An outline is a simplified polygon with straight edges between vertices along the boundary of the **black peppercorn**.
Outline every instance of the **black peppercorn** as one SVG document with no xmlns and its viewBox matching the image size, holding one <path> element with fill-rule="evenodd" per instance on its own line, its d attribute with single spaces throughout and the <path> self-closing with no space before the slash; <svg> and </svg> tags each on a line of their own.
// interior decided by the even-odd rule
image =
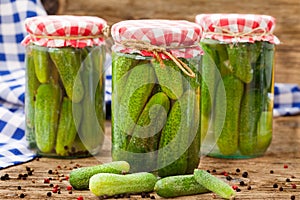
<svg viewBox="0 0 300 200">
<path fill-rule="evenodd" d="M 278 188 L 278 184 L 274 183 L 273 186 L 273 188 Z"/>
<path fill-rule="evenodd" d="M 240 181 L 240 186 L 245 186 L 245 182 L 244 181 Z"/>
<path fill-rule="evenodd" d="M 25 194 L 23 193 L 21 193 L 20 196 L 20 198 L 25 198 Z"/>
<path fill-rule="evenodd" d="M 283 191 L 283 187 L 280 187 L 279 190 L 282 191 Z"/>
<path fill-rule="evenodd" d="M 20 190 L 21 190 L 21 186 L 18 186 L 17 189 Z"/>
<path fill-rule="evenodd" d="M 53 194 L 51 192 L 47 192 L 47 196 L 49 197 Z"/>
<path fill-rule="evenodd" d="M 293 194 L 291 197 L 291 200 L 295 200 L 295 196 Z"/>
<path fill-rule="evenodd" d="M 290 182 L 292 181 L 288 178 L 287 177 L 286 182 Z"/>
<path fill-rule="evenodd" d="M 248 176 L 248 172 L 243 172 L 242 177 L 247 178 Z"/>
<path fill-rule="evenodd" d="M 238 169 L 237 167 L 236 172 L 239 173 L 240 171 L 239 167 Z"/>
</svg>

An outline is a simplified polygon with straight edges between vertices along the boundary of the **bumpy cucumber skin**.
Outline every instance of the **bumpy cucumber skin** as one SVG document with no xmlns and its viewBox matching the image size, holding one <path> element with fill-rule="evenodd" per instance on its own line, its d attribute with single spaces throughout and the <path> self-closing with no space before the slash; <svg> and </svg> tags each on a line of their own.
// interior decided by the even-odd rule
<svg viewBox="0 0 300 200">
<path fill-rule="evenodd" d="M 239 125 L 239 117 L 241 100 L 244 92 L 244 85 L 242 81 L 241 81 L 233 75 L 228 75 L 223 78 L 223 83 L 225 88 L 226 96 L 226 105 L 223 98 L 218 97 L 218 94 L 221 94 L 222 91 L 220 86 L 221 82 L 219 83 L 216 94 L 215 108 L 214 129 L 215 136 L 220 152 L 224 155 L 231 155 L 235 153 L 238 149 Z M 226 112 L 225 121 L 222 120 L 222 116 L 218 113 L 222 113 L 224 110 L 226 107 Z"/>
<path fill-rule="evenodd" d="M 239 149 L 242 155 L 255 155 L 255 153 L 257 145 L 257 126 L 261 115 L 262 109 L 262 95 L 260 90 L 246 90 L 242 100 L 241 105 L 239 124 Z"/>
<path fill-rule="evenodd" d="M 46 47 L 36 46 L 32 46 L 33 48 L 32 47 L 33 61 L 34 59 L 35 70 L 36 76 L 40 83 L 47 83 L 49 82 L 50 74 L 50 69 L 48 65 L 49 63 L 49 55 Z"/>
<path fill-rule="evenodd" d="M 204 187 L 195 180 L 194 175 L 180 175 L 176 176 L 171 176 L 163 178 L 157 181 L 155 185 L 154 190 L 158 195 L 165 198 L 169 198 L 183 196 L 201 194 L 210 192 L 209 190 Z"/>
<path fill-rule="evenodd" d="M 156 61 L 152 61 L 158 81 L 163 91 L 167 94 L 170 99 L 177 100 L 181 96 L 183 92 L 183 88 L 182 75 L 177 65 L 171 60 L 164 60 L 164 66 L 161 66 L 159 62 L 155 60 Z"/>
<path fill-rule="evenodd" d="M 112 131 L 113 135 L 112 139 L 113 147 L 112 145 L 113 151 L 113 160 L 122 160 L 125 158 L 117 152 L 121 149 L 126 150 L 130 138 L 135 125 L 149 98 L 151 94 L 155 84 L 155 76 L 154 71 L 150 64 L 136 65 L 131 71 L 126 83 L 124 94 L 121 98 L 119 103 L 116 102 L 117 98 L 113 97 L 112 102 L 113 107 L 112 110 Z"/>
<path fill-rule="evenodd" d="M 111 196 L 119 194 L 131 193 L 152 192 L 154 189 L 155 184 L 157 181 L 157 177 L 150 173 L 144 172 L 139 172 L 141 173 L 137 173 L 124 175 L 106 173 L 100 173 L 95 175 L 90 178 L 89 184 L 89 188 L 91 192 L 97 196 L 101 196 L 106 195 Z"/>
<path fill-rule="evenodd" d="M 61 89 L 57 85 L 49 84 L 41 84 L 38 89 L 37 92 L 35 106 L 35 128 L 36 140 L 37 146 L 40 151 L 44 153 L 50 153 L 54 149 L 56 140 L 56 133 L 58 124 L 58 120 L 60 109 L 61 93 Z"/>
<path fill-rule="evenodd" d="M 189 136 L 197 133 L 193 132 L 190 133 L 190 128 L 194 126 L 189 123 L 193 120 L 194 114 L 194 107 L 195 100 L 193 100 L 195 97 L 194 91 L 188 89 L 181 97 L 178 101 L 175 102 L 170 111 L 167 120 L 166 124 L 162 131 L 159 145 L 158 160 L 159 169 L 158 170 L 158 176 L 163 177 L 173 175 L 185 174 L 188 167 L 188 146 L 191 142 Z M 163 148 L 167 146 L 169 148 Z M 171 162 L 172 160 L 171 164 L 167 164 Z"/>
<path fill-rule="evenodd" d="M 238 43 L 236 44 L 231 44 L 227 45 L 227 50 L 230 64 L 232 68 L 233 74 L 245 83 L 249 83 L 252 81 L 253 77 L 253 70 L 251 64 L 251 56 L 248 49 L 248 44 L 242 43 Z"/>
<path fill-rule="evenodd" d="M 83 97 L 84 93 L 84 90 L 82 82 L 78 73 L 81 63 L 81 59 L 79 51 L 74 49 L 70 47 L 66 47 L 62 48 L 53 48 L 49 49 L 49 53 L 52 60 L 57 68 L 64 86 L 66 92 L 68 96 L 73 102 L 77 103 L 81 101 Z"/>
<path fill-rule="evenodd" d="M 230 185 L 229 185 L 223 181 L 212 175 L 206 171 L 204 170 L 195 169 L 194 172 L 194 177 L 196 181 L 204 187 L 222 197 L 222 198 L 229 199 L 234 198 L 235 196 L 235 192 Z"/>
<path fill-rule="evenodd" d="M 56 145 L 55 150 L 56 150 L 56 154 L 62 156 L 66 156 L 71 152 L 72 146 L 77 134 L 77 128 L 74 121 L 72 109 L 72 102 L 68 97 L 64 97 L 62 103 L 60 113 L 59 121 L 58 125 L 56 141 Z M 79 110 L 78 109 L 78 113 L 74 113 L 78 116 L 77 118 L 80 122 L 81 114 Z"/>
<path fill-rule="evenodd" d="M 89 188 L 89 179 L 94 175 L 100 173 L 109 173 L 120 174 L 124 173 L 129 172 L 130 168 L 130 164 L 125 161 L 114 161 L 116 162 L 112 162 L 94 166 L 89 167 L 85 167 L 74 169 L 70 172 L 69 181 L 70 183 L 75 189 L 80 190 L 84 190 Z"/>
</svg>

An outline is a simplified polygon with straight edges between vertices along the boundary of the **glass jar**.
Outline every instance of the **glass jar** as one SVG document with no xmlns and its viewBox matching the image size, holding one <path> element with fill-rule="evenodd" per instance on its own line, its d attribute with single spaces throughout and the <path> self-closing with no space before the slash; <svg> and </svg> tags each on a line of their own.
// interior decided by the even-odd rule
<svg viewBox="0 0 300 200">
<path fill-rule="evenodd" d="M 274 18 L 270 16 L 260 15 L 224 14 L 201 14 L 196 17 L 196 22 L 203 27 L 203 36 L 200 43 L 204 52 L 202 65 L 201 116 L 201 134 L 202 154 L 214 157 L 239 159 L 256 157 L 263 155 L 270 145 L 272 138 L 272 120 L 274 89 L 274 59 L 275 45 L 280 42 L 272 33 L 275 26 Z"/>
<path fill-rule="evenodd" d="M 104 71 L 105 49 L 105 41 L 103 35 L 103 31 L 106 27 L 106 22 L 102 19 L 97 17 L 59 16 L 47 16 L 43 17 L 38 17 L 28 18 L 25 22 L 26 29 L 29 34 L 22 42 L 26 47 L 26 71 L 25 104 L 26 135 L 30 148 L 36 149 L 39 155 L 61 158 L 72 158 L 85 157 L 97 154 L 101 147 L 104 137 L 105 107 L 104 94 L 104 84 L 105 76 Z"/>
<path fill-rule="evenodd" d="M 199 121 L 200 107 L 200 73 L 201 49 L 198 44 L 201 36 L 201 27 L 195 23 L 177 20 L 127 20 L 113 25 L 111 33 L 115 43 L 112 49 L 112 149 L 112 160 L 125 160 L 130 163 L 132 172 L 143 171 L 157 172 L 160 177 L 171 175 L 192 173 L 199 163 L 200 139 L 200 125 Z"/>
</svg>

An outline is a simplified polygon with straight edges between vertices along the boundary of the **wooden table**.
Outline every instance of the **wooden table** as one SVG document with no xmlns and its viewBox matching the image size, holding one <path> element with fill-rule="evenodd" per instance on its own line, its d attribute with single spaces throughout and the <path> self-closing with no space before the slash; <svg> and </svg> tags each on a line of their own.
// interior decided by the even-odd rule
<svg viewBox="0 0 300 200">
<path fill-rule="evenodd" d="M 253 159 L 237 160 L 226 160 L 207 157 L 203 158 L 200 163 L 199 168 L 212 171 L 216 169 L 216 175 L 226 171 L 234 179 L 229 183 L 238 185 L 241 191 L 237 193 L 236 199 L 291 199 L 292 194 L 298 199 L 300 199 L 300 115 L 288 117 L 280 117 L 274 119 L 274 135 L 272 143 L 265 156 Z M 102 151 L 99 156 L 81 159 L 67 159 L 39 158 L 27 163 L 11 167 L 0 171 L 0 175 L 3 176 L 7 173 L 11 179 L 7 180 L 0 180 L 0 199 L 19 199 L 21 194 L 25 194 L 25 199 L 61 199 L 70 200 L 82 196 L 86 199 L 99 199 L 88 191 L 81 191 L 73 190 L 71 195 L 67 189 L 68 183 L 67 178 L 70 171 L 75 167 L 79 167 L 90 166 L 111 161 L 110 152 L 110 122 L 107 121 L 105 144 Z M 181 199 L 208 199 L 219 198 L 211 193 L 178 198 Z M 60 187 L 61 194 L 53 193 L 51 197 L 47 197 L 47 193 L 52 191 L 51 183 Z M 32 175 L 24 179 L 18 179 L 19 174 L 27 174 L 26 167 L 34 170 Z M 239 186 L 239 180 L 243 180 L 247 183 L 247 186 Z M 50 183 L 44 183 L 44 178 L 51 178 Z M 133 199 L 142 199 L 138 194 L 130 198 Z M 243 172 L 248 172 L 248 178 L 242 177 Z M 274 183 L 278 184 L 278 188 L 273 188 Z M 157 200 L 161 198 L 155 194 L 150 195 L 154 195 Z M 292 184 L 295 184 L 297 188 L 293 189 Z M 238 174 L 236 171 L 237 168 L 241 170 Z M 250 185 L 252 190 L 247 190 Z M 284 191 L 279 191 L 281 186 Z M 52 174 L 49 174 L 49 170 L 52 170 Z M 274 173 L 269 173 L 272 169 Z M 287 183 L 287 178 L 291 181 Z M 18 191 L 18 186 L 22 187 Z"/>
</svg>

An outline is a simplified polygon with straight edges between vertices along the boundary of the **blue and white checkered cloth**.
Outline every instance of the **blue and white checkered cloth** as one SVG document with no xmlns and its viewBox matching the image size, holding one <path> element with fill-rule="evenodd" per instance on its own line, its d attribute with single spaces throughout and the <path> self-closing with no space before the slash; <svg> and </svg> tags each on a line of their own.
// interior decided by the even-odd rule
<svg viewBox="0 0 300 200">
<path fill-rule="evenodd" d="M 1 0 L 0 3 L 0 169 L 32 160 L 36 156 L 35 152 L 28 149 L 24 130 L 25 128 L 24 102 L 25 82 L 25 68 L 24 70 L 25 48 L 20 43 L 26 34 L 23 23 L 26 18 L 38 15 L 46 15 L 46 14 L 39 0 Z M 282 116 L 300 114 L 300 90 L 299 86 L 291 84 L 275 84 L 274 112 L 274 116 Z M 107 53 L 106 74 L 106 93 L 105 100 L 109 105 L 111 98 L 111 58 Z"/>
</svg>

